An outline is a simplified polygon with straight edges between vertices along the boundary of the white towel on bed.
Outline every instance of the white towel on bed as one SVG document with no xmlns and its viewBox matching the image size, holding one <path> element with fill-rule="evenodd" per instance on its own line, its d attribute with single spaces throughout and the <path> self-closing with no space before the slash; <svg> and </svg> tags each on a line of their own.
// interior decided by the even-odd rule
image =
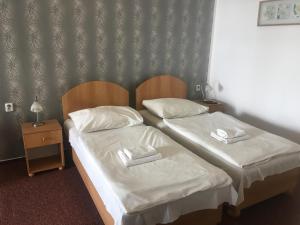
<svg viewBox="0 0 300 225">
<path fill-rule="evenodd" d="M 219 141 L 220 141 L 226 144 L 232 144 L 237 142 L 242 141 L 249 139 L 250 136 L 249 135 L 239 136 L 241 137 L 229 138 L 225 138 L 221 137 L 214 132 L 212 132 L 210 133 L 211 137 L 212 137 Z"/>
<path fill-rule="evenodd" d="M 151 147 L 153 146 L 148 145 L 147 147 L 143 146 L 141 146 L 133 148 L 124 148 L 123 150 L 127 157 L 132 160 L 138 159 L 154 155 L 158 153 L 155 148 Z"/>
<path fill-rule="evenodd" d="M 129 159 L 123 151 L 119 150 L 118 153 L 119 156 L 121 160 L 126 167 L 130 167 L 133 166 L 150 162 L 161 159 L 162 157 L 160 153 L 158 153 L 154 155 L 137 159 L 133 160 Z"/>
<path fill-rule="evenodd" d="M 234 128 L 220 128 L 216 129 L 216 134 L 221 137 L 224 138 L 228 139 L 231 138 L 235 138 L 243 136 L 247 135 L 245 134 L 247 133 L 243 130 L 236 127 L 232 127 Z"/>
</svg>

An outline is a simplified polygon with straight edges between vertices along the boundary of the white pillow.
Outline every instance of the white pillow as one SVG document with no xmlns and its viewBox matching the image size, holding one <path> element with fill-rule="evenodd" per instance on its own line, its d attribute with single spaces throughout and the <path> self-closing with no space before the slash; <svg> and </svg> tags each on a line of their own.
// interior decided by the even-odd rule
<svg viewBox="0 0 300 225">
<path fill-rule="evenodd" d="M 199 114 L 204 113 L 208 111 L 208 107 L 199 104 L 192 101 L 186 99 L 172 98 L 159 98 L 161 99 L 143 100 L 142 104 L 149 110 L 149 111 L 162 118 L 170 119 L 173 118 L 187 117 L 192 116 Z"/>
<path fill-rule="evenodd" d="M 70 113 L 69 114 L 75 125 L 76 129 L 82 132 L 91 132 L 110 129 L 132 126 L 138 125 L 143 123 L 143 119 L 141 115 L 135 110 L 129 107 L 125 106 L 99 106 L 101 107 L 90 108 L 77 111 Z"/>
</svg>

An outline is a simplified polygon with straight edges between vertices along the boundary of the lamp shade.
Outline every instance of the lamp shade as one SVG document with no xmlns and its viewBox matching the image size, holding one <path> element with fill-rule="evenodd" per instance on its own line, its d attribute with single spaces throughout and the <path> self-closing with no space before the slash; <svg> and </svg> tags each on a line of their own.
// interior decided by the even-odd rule
<svg viewBox="0 0 300 225">
<path fill-rule="evenodd" d="M 36 99 L 31 106 L 31 110 L 30 108 L 31 112 L 33 112 L 38 113 L 43 111 L 43 108 L 40 103 L 39 103 Z"/>
</svg>

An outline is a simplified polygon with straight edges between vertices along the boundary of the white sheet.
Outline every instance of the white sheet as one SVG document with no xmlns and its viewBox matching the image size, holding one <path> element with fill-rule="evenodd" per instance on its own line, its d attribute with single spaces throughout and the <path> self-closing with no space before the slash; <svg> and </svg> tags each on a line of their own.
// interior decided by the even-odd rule
<svg viewBox="0 0 300 225">
<path fill-rule="evenodd" d="M 286 155 L 279 156 L 263 162 L 250 166 L 243 168 L 238 167 L 231 163 L 225 160 L 217 155 L 205 146 L 198 142 L 195 142 L 188 136 L 183 135 L 177 131 L 169 127 L 165 124 L 163 120 L 157 117 L 146 110 L 140 111 L 144 119 L 145 124 L 154 126 L 160 129 L 165 133 L 181 144 L 209 162 L 221 168 L 227 172 L 233 179 L 233 184 L 235 188 L 238 193 L 238 199 L 237 204 L 240 204 L 244 199 L 244 189 L 250 187 L 253 182 L 257 181 L 261 181 L 269 176 L 279 174 L 291 170 L 300 166 L 300 153 L 293 153 Z M 203 138 L 199 135 L 199 139 Z"/>
<path fill-rule="evenodd" d="M 236 196 L 230 185 L 228 185 L 228 177 L 226 178 L 214 188 L 188 195 L 188 192 L 185 192 L 186 197 L 149 208 L 146 210 L 142 210 L 138 213 L 127 213 L 124 209 L 124 205 L 120 204 L 120 198 L 116 196 L 116 195 L 106 178 L 107 177 L 106 170 L 99 166 L 99 162 L 82 142 L 80 136 L 80 135 L 76 129 L 71 129 L 70 132 L 70 141 L 81 162 L 84 167 L 105 204 L 106 208 L 114 218 L 115 224 L 119 225 L 123 224 L 138 225 L 147 225 L 159 223 L 169 223 L 177 219 L 181 215 L 202 209 L 215 208 L 223 202 L 233 202 Z M 97 151 L 96 155 L 107 155 L 103 158 L 111 159 L 115 157 L 111 153 L 115 151 L 111 149 L 104 152 L 101 150 Z M 126 177 L 120 175 L 125 171 L 114 168 L 115 172 L 109 175 L 120 176 L 119 179 L 126 179 Z M 119 166 L 121 164 L 113 159 L 114 166 Z M 101 142 L 100 146 L 104 147 L 106 143 Z M 128 133 L 128 130 L 124 130 L 123 134 Z M 136 171 L 133 171 L 133 175 L 137 175 Z M 131 197 L 136 197 L 130 192 Z M 112 135 L 108 131 L 106 135 Z M 70 129 L 70 122 L 68 123 Z"/>
<path fill-rule="evenodd" d="M 163 119 L 151 113 L 150 111 L 146 110 L 141 110 L 138 112 L 142 115 L 144 122 L 144 124 L 148 125 L 161 129 L 161 130 L 168 129 L 168 126 L 165 124 Z"/>
<path fill-rule="evenodd" d="M 80 133 L 80 140 L 97 160 L 98 167 L 103 171 L 105 179 L 120 202 L 126 213 L 131 213 L 136 212 L 161 204 L 178 199 L 182 198 L 198 191 L 227 186 L 231 184 L 231 178 L 221 170 L 209 164 L 192 153 L 177 144 L 158 130 L 152 127 L 140 126 L 136 126 L 128 129 L 124 128 L 92 133 Z M 136 144 L 145 146 L 150 145 L 156 148 L 158 152 L 162 154 L 162 159 L 128 168 L 124 167 L 118 156 L 117 151 L 125 147 L 130 148 L 135 146 Z"/>
<path fill-rule="evenodd" d="M 182 135 L 187 137 L 196 143 L 200 144 L 229 162 L 241 168 L 265 161 L 267 161 L 274 157 L 293 153 L 300 152 L 300 146 L 286 139 L 270 133 L 266 132 L 242 122 L 232 117 L 221 112 L 208 113 L 191 117 L 172 119 L 164 119 L 166 125 L 175 130 Z M 210 133 L 219 127 L 237 127 L 242 130 L 243 130 L 250 136 L 249 139 L 228 145 L 216 140 L 210 136 Z"/>
</svg>

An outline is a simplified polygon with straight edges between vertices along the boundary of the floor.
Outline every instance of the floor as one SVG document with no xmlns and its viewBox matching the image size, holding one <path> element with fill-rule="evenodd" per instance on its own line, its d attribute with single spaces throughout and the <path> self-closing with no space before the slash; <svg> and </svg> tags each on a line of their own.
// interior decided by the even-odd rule
<svg viewBox="0 0 300 225">
<path fill-rule="evenodd" d="M 99 225 L 103 224 L 93 203 L 75 167 L 70 165 L 62 171 L 55 170 L 38 174 L 31 178 L 27 177 L 25 163 L 23 159 L 0 163 L 0 225 Z M 300 185 L 293 195 L 281 195 L 250 208 L 243 211 L 240 219 L 231 219 L 225 216 L 221 225 L 300 225 Z"/>
</svg>

